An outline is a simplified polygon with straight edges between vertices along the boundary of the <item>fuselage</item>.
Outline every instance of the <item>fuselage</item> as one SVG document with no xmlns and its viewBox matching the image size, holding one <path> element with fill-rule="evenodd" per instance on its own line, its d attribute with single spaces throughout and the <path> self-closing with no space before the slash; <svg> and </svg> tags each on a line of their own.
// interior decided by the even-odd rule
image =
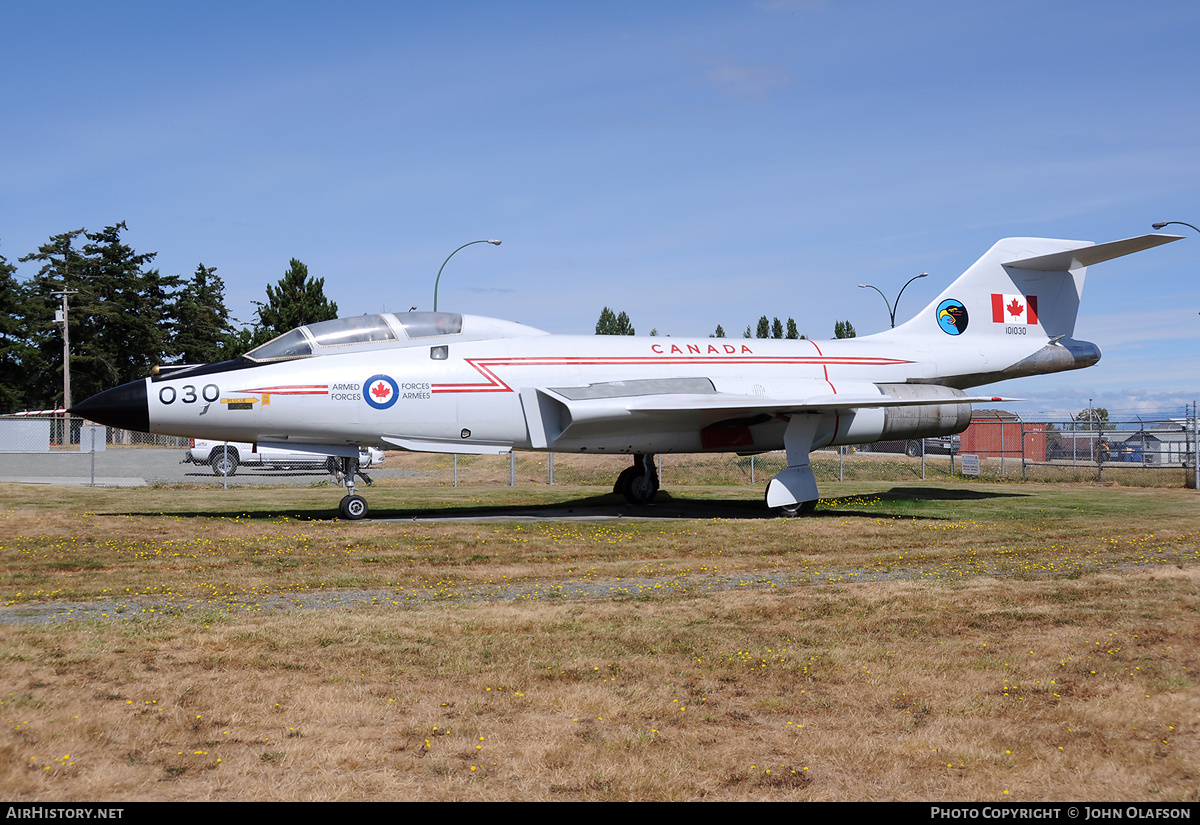
<svg viewBox="0 0 1200 825">
<path fill-rule="evenodd" d="M 145 380 L 149 430 L 156 433 L 257 442 L 396 446 L 395 438 L 465 452 L 484 447 L 610 452 L 678 452 L 780 449 L 787 421 L 769 415 L 746 423 L 753 441 L 704 437 L 703 430 L 730 418 L 724 410 L 655 418 L 633 429 L 576 421 L 552 444 L 539 444 L 531 433 L 522 389 L 586 388 L 590 386 L 696 379 L 710 381 L 714 392 L 741 397 L 796 400 L 840 394 L 879 394 L 878 384 L 939 383 L 970 387 L 970 378 L 1029 355 L 1030 343 L 1014 341 L 1009 354 L 962 345 L 937 351 L 937 338 L 894 340 L 888 334 L 835 341 L 550 335 L 532 328 L 477 316 L 454 316 L 461 319 L 453 332 L 381 342 L 321 347 L 319 335 L 301 358 L 288 349 L 280 360 L 241 361 L 168 373 Z M 831 416 L 820 440 L 826 443 L 862 443 L 880 437 L 882 410 L 846 411 Z"/>
</svg>

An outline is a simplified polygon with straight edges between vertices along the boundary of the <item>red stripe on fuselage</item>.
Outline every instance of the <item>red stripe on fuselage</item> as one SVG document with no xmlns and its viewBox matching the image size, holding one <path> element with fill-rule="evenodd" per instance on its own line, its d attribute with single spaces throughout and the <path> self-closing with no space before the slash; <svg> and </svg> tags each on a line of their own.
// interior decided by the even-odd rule
<svg viewBox="0 0 1200 825">
<path fill-rule="evenodd" d="M 824 365 L 824 373 L 825 379 L 831 390 L 836 395 L 837 393 L 836 388 L 830 380 L 828 373 L 828 360 Z M 813 341 L 810 342 L 820 355 L 821 351 L 818 345 Z M 908 363 L 903 361 L 895 361 L 892 363 Z"/>
<path fill-rule="evenodd" d="M 431 392 L 512 392 L 511 388 L 492 371 L 492 367 L 509 366 L 630 366 L 678 364 L 797 365 L 821 365 L 825 372 L 825 379 L 836 395 L 836 391 L 828 377 L 828 365 L 878 366 L 912 363 L 908 360 L 877 357 L 824 357 L 814 342 L 819 356 L 725 356 L 711 357 L 707 356 L 649 357 L 640 356 L 624 357 L 558 357 L 470 358 L 463 359 L 488 380 L 484 383 L 435 384 L 431 386 Z"/>
<path fill-rule="evenodd" d="M 247 389 L 242 389 L 231 391 L 241 393 L 265 393 L 275 395 L 328 395 L 328 385 L 299 385 L 297 386 L 288 386 Z"/>
</svg>

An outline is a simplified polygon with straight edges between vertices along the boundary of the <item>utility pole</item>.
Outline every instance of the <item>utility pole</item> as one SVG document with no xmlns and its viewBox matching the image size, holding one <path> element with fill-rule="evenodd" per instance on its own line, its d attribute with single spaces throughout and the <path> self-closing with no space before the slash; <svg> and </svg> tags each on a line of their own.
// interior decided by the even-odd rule
<svg viewBox="0 0 1200 825">
<path fill-rule="evenodd" d="M 56 311 L 55 323 L 62 322 L 63 328 L 63 431 L 61 444 L 65 447 L 70 445 L 70 433 L 69 416 L 65 411 L 71 407 L 70 366 L 70 352 L 68 310 L 68 295 L 76 294 L 79 290 L 70 290 L 65 288 L 61 291 L 50 293 L 62 296 L 62 308 Z"/>
</svg>

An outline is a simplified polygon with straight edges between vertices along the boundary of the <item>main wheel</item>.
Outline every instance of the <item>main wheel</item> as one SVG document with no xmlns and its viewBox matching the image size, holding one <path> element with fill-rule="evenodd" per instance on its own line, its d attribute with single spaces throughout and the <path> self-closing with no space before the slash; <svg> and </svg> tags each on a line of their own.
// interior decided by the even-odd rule
<svg viewBox="0 0 1200 825">
<path fill-rule="evenodd" d="M 637 506 L 648 504 L 654 499 L 659 489 L 659 482 L 656 472 L 637 472 L 638 467 L 631 467 L 622 473 L 619 482 L 621 482 L 621 492 L 628 503 Z"/>
<path fill-rule="evenodd" d="M 778 514 L 784 517 L 795 517 L 811 515 L 816 511 L 817 500 L 811 500 L 791 505 L 775 508 Z"/>
<path fill-rule="evenodd" d="M 921 442 L 916 440 L 911 440 L 907 442 L 905 452 L 910 457 L 919 457 L 921 454 Z"/>
<path fill-rule="evenodd" d="M 218 476 L 230 477 L 235 474 L 239 462 L 236 450 L 229 448 L 218 448 L 211 453 L 210 458 L 210 463 L 213 473 Z"/>
<path fill-rule="evenodd" d="M 621 471 L 614 483 L 613 489 L 613 493 L 624 495 L 633 476 L 637 474 L 638 468 L 630 466 Z"/>
<path fill-rule="evenodd" d="M 342 499 L 339 506 L 339 510 L 342 517 L 348 520 L 359 520 L 366 517 L 368 513 L 368 506 L 366 501 L 363 497 L 356 495 L 348 495 Z"/>
</svg>

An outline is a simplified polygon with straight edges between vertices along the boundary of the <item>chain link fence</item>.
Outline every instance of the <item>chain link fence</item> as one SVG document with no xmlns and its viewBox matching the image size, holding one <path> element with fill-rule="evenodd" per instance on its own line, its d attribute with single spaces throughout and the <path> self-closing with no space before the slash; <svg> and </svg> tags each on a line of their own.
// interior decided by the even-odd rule
<svg viewBox="0 0 1200 825">
<path fill-rule="evenodd" d="M 953 479 L 1114 482 L 1142 486 L 1196 486 L 1196 421 L 1194 409 L 1183 417 L 1134 417 L 1084 426 L 1073 421 L 1025 420 L 1006 412 L 980 411 L 960 436 L 885 442 L 813 452 L 810 460 L 818 481 L 892 481 Z M 190 439 L 130 432 L 57 416 L 0 417 L 0 481 L 74 479 L 74 483 L 120 483 L 113 479 L 141 479 L 141 483 L 314 484 L 334 482 L 323 466 L 243 465 L 233 475 L 217 474 L 211 466 L 186 459 Z M 449 455 L 388 451 L 382 465 L 368 469 L 370 477 L 385 484 L 451 486 L 554 484 L 609 487 L 633 459 L 625 455 L 609 455 L 519 452 L 501 456 Z M 661 485 L 764 485 L 787 464 L 783 451 L 747 456 L 719 453 L 656 456 Z"/>
</svg>

